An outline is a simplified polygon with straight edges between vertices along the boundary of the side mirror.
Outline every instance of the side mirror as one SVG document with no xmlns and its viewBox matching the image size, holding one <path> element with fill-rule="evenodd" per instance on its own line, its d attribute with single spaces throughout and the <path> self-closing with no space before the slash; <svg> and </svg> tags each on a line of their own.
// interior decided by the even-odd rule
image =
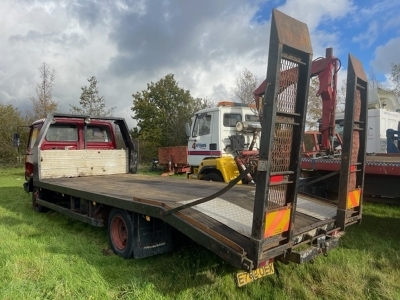
<svg viewBox="0 0 400 300">
<path fill-rule="evenodd" d="M 20 145 L 20 134 L 18 133 L 14 133 L 13 136 L 13 147 L 19 147 Z"/>
<path fill-rule="evenodd" d="M 186 137 L 189 138 L 190 136 L 190 127 L 189 123 L 186 123 L 185 125 L 185 129 Z"/>
</svg>

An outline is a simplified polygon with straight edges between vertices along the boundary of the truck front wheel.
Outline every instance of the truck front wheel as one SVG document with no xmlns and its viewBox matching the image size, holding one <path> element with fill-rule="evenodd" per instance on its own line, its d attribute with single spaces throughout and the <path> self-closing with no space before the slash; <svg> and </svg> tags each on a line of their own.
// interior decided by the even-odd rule
<svg viewBox="0 0 400 300">
<path fill-rule="evenodd" d="M 207 181 L 224 182 L 223 178 L 219 175 L 215 173 L 208 173 L 210 174 L 206 174 L 203 178 L 203 180 Z"/>
<path fill-rule="evenodd" d="M 121 209 L 113 208 L 109 215 L 108 222 L 108 233 L 110 245 L 114 253 L 126 259 L 131 258 L 133 254 L 134 244 L 133 246 L 134 230 L 134 225 L 132 219 L 130 215 L 127 211 Z"/>
</svg>

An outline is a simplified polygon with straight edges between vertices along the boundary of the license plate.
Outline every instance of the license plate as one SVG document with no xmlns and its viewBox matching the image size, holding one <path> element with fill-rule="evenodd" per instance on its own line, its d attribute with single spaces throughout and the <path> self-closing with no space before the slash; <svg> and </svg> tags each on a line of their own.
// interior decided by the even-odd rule
<svg viewBox="0 0 400 300">
<path fill-rule="evenodd" d="M 249 273 L 247 272 L 242 271 L 237 273 L 236 276 L 236 283 L 238 287 L 244 286 L 245 285 L 256 280 L 265 276 L 268 275 L 274 274 L 274 269 L 273 262 L 272 262 L 267 265 L 254 270 Z"/>
</svg>

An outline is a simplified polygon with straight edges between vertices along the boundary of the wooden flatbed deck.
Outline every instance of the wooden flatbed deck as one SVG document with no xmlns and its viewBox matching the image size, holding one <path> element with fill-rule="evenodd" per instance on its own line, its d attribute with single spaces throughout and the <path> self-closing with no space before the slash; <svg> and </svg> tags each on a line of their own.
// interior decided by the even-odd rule
<svg viewBox="0 0 400 300">
<path fill-rule="evenodd" d="M 118 174 L 112 175 L 65 178 L 54 178 L 42 180 L 40 186 L 46 187 L 57 186 L 57 190 L 72 195 L 76 195 L 98 203 L 113 204 L 113 206 L 129 209 L 130 205 L 135 205 L 135 211 L 141 212 L 161 218 L 161 213 L 167 209 L 180 206 L 187 202 L 208 196 L 222 189 L 225 185 L 220 183 L 181 179 L 150 176 L 134 174 Z M 252 218 L 254 202 L 255 188 L 250 186 L 236 185 L 229 191 L 217 198 L 191 208 L 184 209 L 180 212 L 197 224 L 201 224 L 203 231 L 207 228 L 227 238 L 247 252 L 250 244 L 249 239 L 251 234 Z M 294 226 L 295 235 L 314 229 L 317 225 L 333 223 L 336 215 L 336 206 L 299 194 Z M 149 213 L 148 206 L 153 208 Z"/>
</svg>

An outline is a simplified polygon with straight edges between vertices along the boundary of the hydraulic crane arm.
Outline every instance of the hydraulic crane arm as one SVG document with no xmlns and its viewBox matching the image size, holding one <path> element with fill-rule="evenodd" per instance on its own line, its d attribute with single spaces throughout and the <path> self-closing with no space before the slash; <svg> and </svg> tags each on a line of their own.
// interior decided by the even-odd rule
<svg viewBox="0 0 400 300">
<path fill-rule="evenodd" d="M 332 146 L 331 139 L 334 135 L 336 102 L 337 86 L 337 74 L 340 68 L 340 60 L 333 56 L 333 52 L 332 48 L 327 48 L 325 57 L 318 58 L 312 62 L 311 69 L 311 77 L 318 76 L 319 78 L 319 89 L 317 93 L 322 99 L 322 121 L 319 130 L 322 136 L 320 149 L 324 150 L 332 150 Z M 294 68 L 292 69 L 285 70 L 280 73 L 280 87 L 279 92 L 281 92 L 291 85 L 296 83 L 298 68 Z M 259 97 L 263 97 L 268 83 L 265 80 L 254 92 L 254 97 L 256 101 L 257 110 L 259 108 L 259 103 L 258 105 Z"/>
</svg>

